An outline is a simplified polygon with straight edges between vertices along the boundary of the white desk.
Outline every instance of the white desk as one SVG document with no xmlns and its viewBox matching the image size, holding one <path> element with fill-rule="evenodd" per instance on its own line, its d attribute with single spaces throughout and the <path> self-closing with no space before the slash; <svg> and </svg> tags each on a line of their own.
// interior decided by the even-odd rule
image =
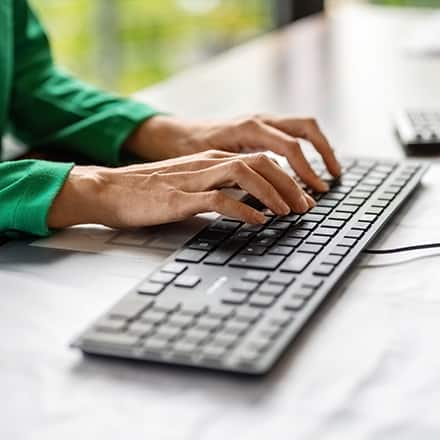
<svg viewBox="0 0 440 440">
<path fill-rule="evenodd" d="M 207 440 L 222 439 L 351 439 L 439 439 L 440 430 L 440 351 L 437 344 L 440 333 L 440 304 L 438 258 L 429 258 L 387 267 L 364 267 L 389 261 L 365 257 L 274 371 L 264 379 L 251 379 L 208 372 L 101 358 L 84 357 L 67 346 L 74 336 L 122 295 L 134 283 L 152 269 L 150 259 L 144 255 L 133 256 L 89 254 L 32 247 L 19 243 L 10 243 L 0 248 L 0 326 L 2 330 L 0 368 L 0 439 L 101 439 Z M 213 116 L 258 111 L 291 111 L 318 114 L 341 150 L 388 156 L 402 155 L 391 133 L 388 111 L 398 104 L 440 104 L 440 59 L 407 59 L 397 49 L 398 39 L 392 39 L 425 15 L 421 13 L 350 9 L 324 22 L 318 18 L 294 26 L 286 32 L 255 42 L 142 94 L 168 109 L 194 116 Z M 376 243 L 375 247 L 440 240 L 438 224 L 440 193 L 438 165 L 430 173 L 414 199 Z"/>
</svg>

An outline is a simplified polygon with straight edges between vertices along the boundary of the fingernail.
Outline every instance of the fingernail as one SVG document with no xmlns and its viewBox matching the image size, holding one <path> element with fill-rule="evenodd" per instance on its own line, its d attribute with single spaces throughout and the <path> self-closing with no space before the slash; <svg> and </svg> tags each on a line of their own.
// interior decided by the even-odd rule
<svg viewBox="0 0 440 440">
<path fill-rule="evenodd" d="M 283 202 L 284 203 L 280 204 L 280 209 L 281 215 L 288 215 L 290 212 L 290 208 L 287 204 Z"/>
<path fill-rule="evenodd" d="M 330 187 L 326 182 L 322 182 L 322 184 L 320 184 L 320 191 L 323 192 L 328 192 L 330 188 Z"/>
<path fill-rule="evenodd" d="M 260 224 L 265 224 L 267 219 L 265 215 L 261 213 L 256 213 L 255 216 L 255 223 Z"/>
<path fill-rule="evenodd" d="M 307 201 L 304 196 L 301 196 L 299 201 L 300 207 L 301 210 L 304 211 L 309 209 L 309 205 L 308 205 Z"/>
</svg>

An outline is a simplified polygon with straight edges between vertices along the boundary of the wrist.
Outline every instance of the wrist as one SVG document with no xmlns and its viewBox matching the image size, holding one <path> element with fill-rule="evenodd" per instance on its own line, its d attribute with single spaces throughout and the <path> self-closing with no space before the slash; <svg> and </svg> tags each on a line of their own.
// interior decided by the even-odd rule
<svg viewBox="0 0 440 440">
<path fill-rule="evenodd" d="M 123 148 L 140 157 L 149 161 L 163 160 L 190 154 L 202 151 L 202 148 L 194 134 L 196 131 L 191 123 L 172 116 L 162 115 L 156 115 L 141 123 L 138 127 L 126 141 Z"/>
<path fill-rule="evenodd" d="M 62 188 L 54 200 L 48 215 L 48 227 L 57 229 L 80 224 L 95 223 L 100 223 L 100 196 L 104 184 L 103 183 L 104 168 L 92 166 L 75 166 L 69 174 Z"/>
</svg>

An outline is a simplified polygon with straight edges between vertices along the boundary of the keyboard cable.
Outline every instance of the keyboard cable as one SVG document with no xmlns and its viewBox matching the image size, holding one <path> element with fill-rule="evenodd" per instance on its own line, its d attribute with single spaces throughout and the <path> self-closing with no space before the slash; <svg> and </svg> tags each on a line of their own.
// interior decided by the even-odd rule
<svg viewBox="0 0 440 440">
<path fill-rule="evenodd" d="M 390 254 L 420 250 L 436 248 L 440 248 L 440 243 L 426 243 L 428 244 L 423 244 L 401 247 L 397 248 L 381 249 L 367 249 L 363 251 L 363 253 L 370 254 L 374 254 L 378 255 L 383 254 Z"/>
</svg>

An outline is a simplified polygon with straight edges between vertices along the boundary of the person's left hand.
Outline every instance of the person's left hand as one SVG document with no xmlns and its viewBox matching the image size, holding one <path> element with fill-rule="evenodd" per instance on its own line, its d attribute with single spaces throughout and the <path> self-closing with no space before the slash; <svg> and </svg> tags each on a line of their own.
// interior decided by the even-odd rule
<svg viewBox="0 0 440 440">
<path fill-rule="evenodd" d="M 328 184 L 321 180 L 314 171 L 303 154 L 298 138 L 308 140 L 316 149 L 322 157 L 330 174 L 337 177 L 341 174 L 341 168 L 329 143 L 321 131 L 315 119 L 309 118 L 276 117 L 266 116 L 255 116 L 222 122 L 197 122 L 182 120 L 174 117 L 159 115 L 144 122 L 125 143 L 125 148 L 148 161 L 154 161 L 167 159 L 214 149 L 232 152 L 245 152 L 269 150 L 286 157 L 292 168 L 305 184 L 317 191 L 324 192 L 328 190 Z"/>
</svg>

